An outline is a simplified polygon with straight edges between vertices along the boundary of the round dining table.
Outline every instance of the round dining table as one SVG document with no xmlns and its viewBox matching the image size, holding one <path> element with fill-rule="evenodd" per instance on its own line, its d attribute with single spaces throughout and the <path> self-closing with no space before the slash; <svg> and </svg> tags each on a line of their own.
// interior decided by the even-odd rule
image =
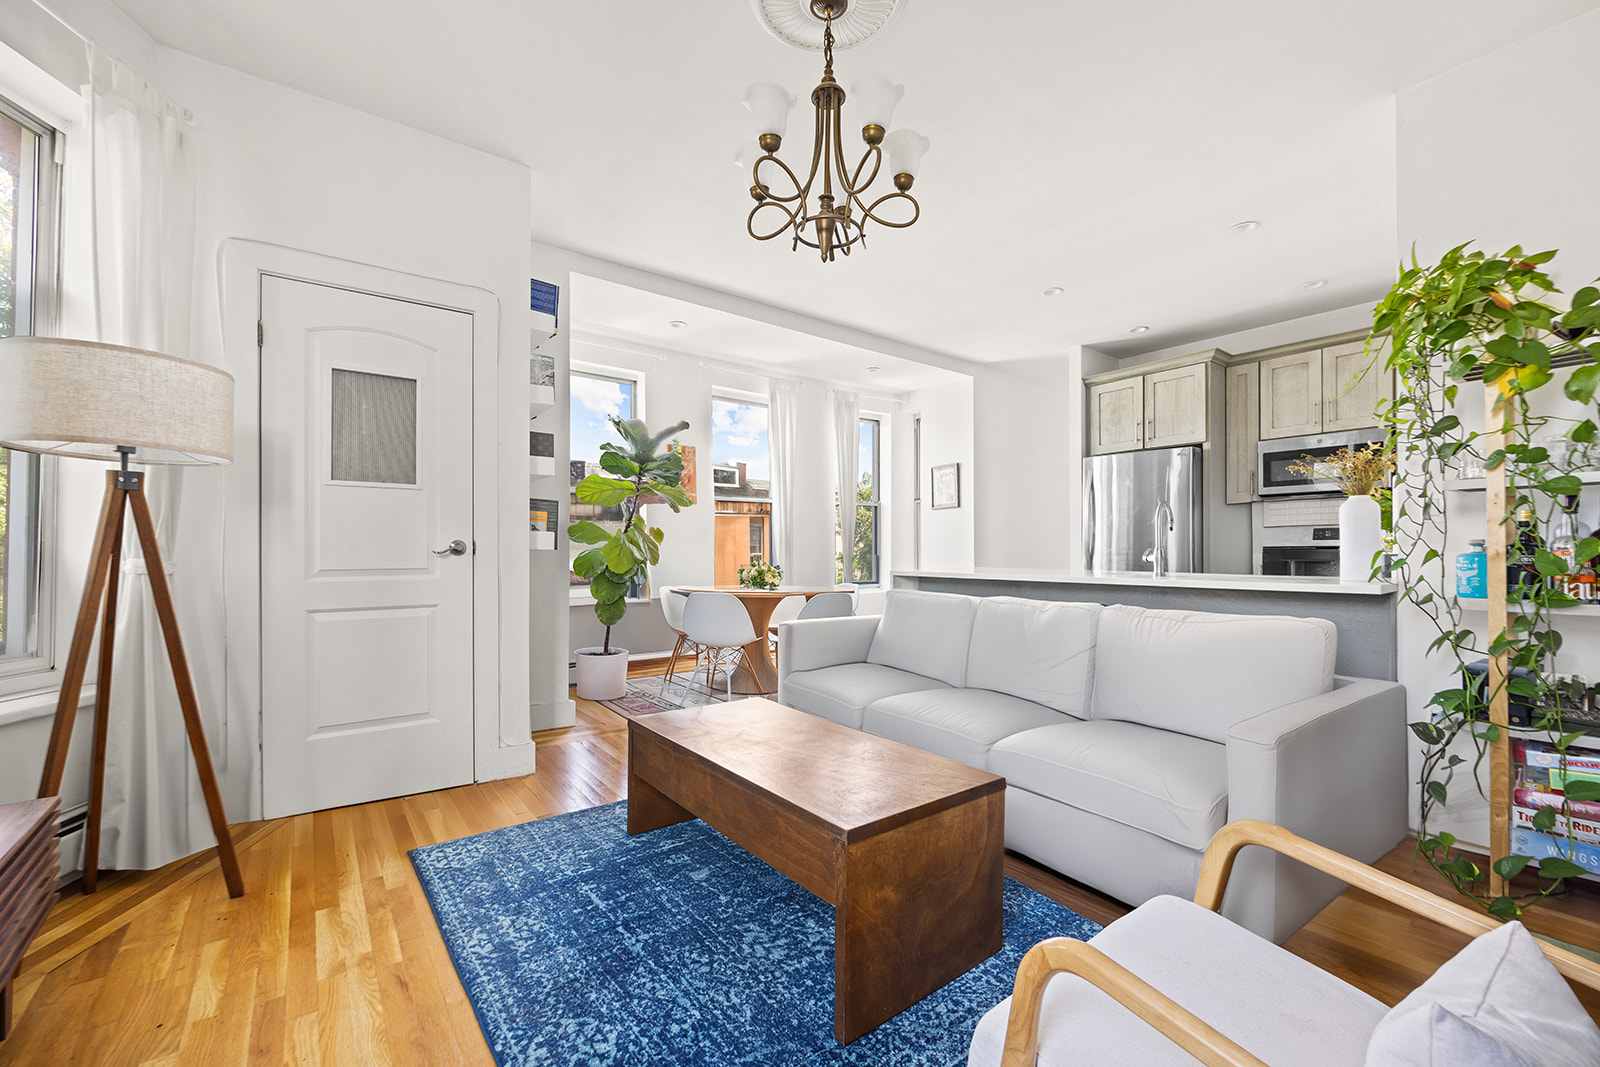
<svg viewBox="0 0 1600 1067">
<path fill-rule="evenodd" d="M 780 587 L 776 589 L 760 589 L 737 586 L 674 586 L 677 591 L 688 594 L 699 592 L 720 592 L 732 594 L 740 600 L 750 617 L 756 635 L 755 640 L 743 647 L 743 654 L 731 680 L 733 692 L 760 695 L 775 693 L 778 682 L 777 672 L 768 651 L 768 632 L 772 615 L 779 602 L 791 596 L 801 596 L 808 600 L 821 593 L 837 591 L 854 592 L 854 586 Z"/>
</svg>

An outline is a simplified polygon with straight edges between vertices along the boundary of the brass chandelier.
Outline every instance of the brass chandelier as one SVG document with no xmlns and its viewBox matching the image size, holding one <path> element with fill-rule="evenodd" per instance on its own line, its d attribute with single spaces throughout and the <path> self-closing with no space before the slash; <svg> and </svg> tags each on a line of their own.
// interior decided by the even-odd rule
<svg viewBox="0 0 1600 1067">
<path fill-rule="evenodd" d="M 813 157 L 804 183 L 777 155 L 795 99 L 780 86 L 769 82 L 750 86 L 744 103 L 756 118 L 761 155 L 753 165 L 750 193 L 755 202 L 747 221 L 747 230 L 755 240 L 766 240 L 791 233 L 793 251 L 803 244 L 819 250 L 822 261 L 832 262 L 839 251 L 847 256 L 857 243 L 864 243 L 868 221 L 892 228 L 908 228 L 920 218 L 920 207 L 910 192 L 930 141 L 909 128 L 885 132 L 904 89 L 881 76 L 868 77 L 850 88 L 864 121 L 861 130 L 866 149 L 853 173 L 847 168 L 842 137 L 845 92 L 833 76 L 834 19 L 844 16 L 851 0 L 809 0 L 810 13 L 824 22 L 822 79 L 810 96 L 816 112 Z M 894 189 L 868 202 L 869 190 L 882 168 L 886 149 Z M 898 221 L 881 216 L 877 210 L 894 200 L 910 205 L 910 217 Z M 820 177 L 821 183 L 815 210 L 810 207 L 810 196 Z M 762 231 L 755 226 L 761 212 L 768 212 L 763 224 L 776 226 Z"/>
</svg>

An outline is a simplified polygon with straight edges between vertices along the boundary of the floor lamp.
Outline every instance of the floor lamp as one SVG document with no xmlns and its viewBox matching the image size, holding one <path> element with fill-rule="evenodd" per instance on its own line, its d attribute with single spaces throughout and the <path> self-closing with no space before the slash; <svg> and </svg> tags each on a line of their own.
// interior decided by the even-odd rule
<svg viewBox="0 0 1600 1067">
<path fill-rule="evenodd" d="M 15 450 L 99 460 L 120 460 L 120 469 L 106 471 L 106 488 L 46 756 L 39 797 L 58 795 L 97 621 L 101 623 L 84 878 L 85 893 L 96 889 L 116 606 L 125 515 L 130 511 L 142 550 L 188 736 L 216 839 L 229 896 L 243 895 L 241 873 L 229 831 L 145 491 L 143 472 L 129 469 L 129 464 L 208 464 L 229 462 L 233 449 L 233 377 L 218 368 L 149 351 L 89 341 L 15 337 L 0 339 L 0 445 Z"/>
</svg>

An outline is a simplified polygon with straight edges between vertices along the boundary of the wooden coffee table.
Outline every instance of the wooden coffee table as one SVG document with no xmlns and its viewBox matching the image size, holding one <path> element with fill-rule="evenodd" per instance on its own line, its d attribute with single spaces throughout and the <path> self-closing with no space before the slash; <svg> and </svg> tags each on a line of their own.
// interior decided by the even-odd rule
<svg viewBox="0 0 1600 1067">
<path fill-rule="evenodd" d="M 836 912 L 835 1036 L 846 1045 L 997 952 L 1002 944 L 1003 778 L 761 699 L 651 714 L 629 720 L 628 833 L 636 834 L 698 817 L 834 907 Z"/>
</svg>

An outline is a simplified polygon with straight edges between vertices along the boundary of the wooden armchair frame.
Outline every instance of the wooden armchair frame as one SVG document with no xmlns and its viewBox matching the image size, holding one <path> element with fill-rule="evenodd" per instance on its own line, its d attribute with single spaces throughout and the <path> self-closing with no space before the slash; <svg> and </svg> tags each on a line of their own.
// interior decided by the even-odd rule
<svg viewBox="0 0 1600 1067">
<path fill-rule="evenodd" d="M 1001 1067 L 1035 1067 L 1039 1040 L 1039 1014 L 1049 977 L 1061 972 L 1074 973 L 1091 982 L 1208 1067 L 1267 1067 L 1263 1062 L 1216 1029 L 1087 943 L 1071 938 L 1051 938 L 1032 947 L 1024 957 L 1016 978 Z M 1288 856 L 1423 917 L 1474 937 L 1499 928 L 1501 922 L 1459 903 L 1438 896 L 1294 834 L 1274 824 L 1256 820 L 1238 820 L 1223 827 L 1206 847 L 1194 903 L 1218 912 L 1238 853 L 1245 845 L 1259 845 Z M 1563 977 L 1600 992 L 1600 966 L 1561 947 L 1539 941 L 1539 946 Z"/>
</svg>

